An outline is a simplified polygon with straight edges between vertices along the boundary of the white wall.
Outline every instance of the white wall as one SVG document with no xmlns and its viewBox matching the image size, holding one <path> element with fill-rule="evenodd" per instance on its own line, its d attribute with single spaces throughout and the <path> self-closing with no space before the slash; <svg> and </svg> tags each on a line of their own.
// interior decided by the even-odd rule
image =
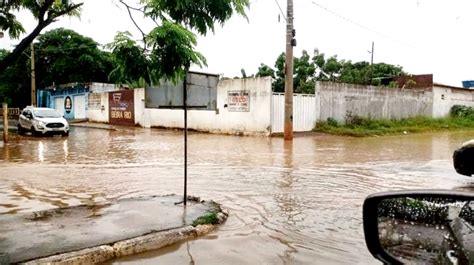
<svg viewBox="0 0 474 265">
<path fill-rule="evenodd" d="M 446 87 L 438 85 L 434 85 L 433 90 L 433 117 L 444 117 L 449 115 L 451 108 L 455 105 L 463 105 L 467 106 L 474 107 L 474 90 L 470 89 L 454 88 Z"/>
<path fill-rule="evenodd" d="M 104 93 L 89 93 L 88 108 L 86 113 L 87 117 L 90 121 L 105 123 L 109 123 L 109 100 L 108 93 L 106 92 Z"/>
<path fill-rule="evenodd" d="M 256 135 L 269 135 L 271 128 L 271 99 L 272 95 L 271 86 L 272 81 L 270 77 L 264 78 L 230 79 L 219 81 L 217 89 L 217 111 L 197 110 L 188 110 L 188 128 L 200 131 L 229 134 Z M 182 110 L 159 109 L 149 109 L 144 107 L 144 102 L 145 96 L 144 89 L 135 89 L 135 122 L 139 125 L 146 127 L 184 128 L 184 114 Z M 224 105 L 228 104 L 228 91 L 241 91 L 243 90 L 249 91 L 250 97 L 250 108 L 249 112 L 232 112 Z"/>
<path fill-rule="evenodd" d="M 89 84 L 89 90 L 94 93 L 108 92 L 113 91 L 119 90 L 119 89 L 115 84 L 105 83 L 98 83 L 94 82 Z"/>
<path fill-rule="evenodd" d="M 348 113 L 362 117 L 378 119 L 397 119 L 418 116 L 431 116 L 433 111 L 433 93 L 428 90 L 420 90 L 391 88 L 367 86 L 339 83 L 325 82 L 316 82 L 316 107 L 315 111 L 319 112 L 319 120 L 324 121 L 328 118 L 336 119 L 337 121 L 344 122 Z"/>
</svg>

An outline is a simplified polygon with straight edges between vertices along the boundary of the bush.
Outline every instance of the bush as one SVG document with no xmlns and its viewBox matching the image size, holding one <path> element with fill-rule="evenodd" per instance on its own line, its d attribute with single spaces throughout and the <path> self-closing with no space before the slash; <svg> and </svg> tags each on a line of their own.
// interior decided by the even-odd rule
<svg viewBox="0 0 474 265">
<path fill-rule="evenodd" d="M 335 119 L 330 117 L 328 118 L 327 119 L 327 123 L 329 126 L 338 127 L 338 121 Z"/>
<path fill-rule="evenodd" d="M 450 113 L 450 115 L 453 117 L 457 117 L 473 119 L 474 121 L 474 108 L 462 105 L 455 105 L 451 108 Z"/>
<path fill-rule="evenodd" d="M 359 126 L 365 123 L 366 123 L 366 119 L 363 118 L 357 115 L 353 115 L 352 112 L 348 111 L 346 114 L 345 121 L 346 125 L 353 126 Z"/>
</svg>

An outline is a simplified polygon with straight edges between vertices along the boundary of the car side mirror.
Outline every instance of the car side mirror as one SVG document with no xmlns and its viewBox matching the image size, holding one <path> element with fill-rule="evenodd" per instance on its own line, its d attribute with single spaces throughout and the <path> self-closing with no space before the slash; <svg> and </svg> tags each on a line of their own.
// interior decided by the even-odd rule
<svg viewBox="0 0 474 265">
<path fill-rule="evenodd" d="M 454 151 L 453 156 L 453 164 L 455 169 L 457 173 L 467 176 L 471 177 L 474 173 L 474 140 L 472 140 L 462 144 L 461 147 Z"/>
<path fill-rule="evenodd" d="M 372 255 L 385 264 L 474 264 L 474 193 L 433 190 L 423 190 L 421 191 L 406 191 L 379 193 L 368 196 L 364 201 L 363 210 L 364 233 L 367 246 Z"/>
</svg>

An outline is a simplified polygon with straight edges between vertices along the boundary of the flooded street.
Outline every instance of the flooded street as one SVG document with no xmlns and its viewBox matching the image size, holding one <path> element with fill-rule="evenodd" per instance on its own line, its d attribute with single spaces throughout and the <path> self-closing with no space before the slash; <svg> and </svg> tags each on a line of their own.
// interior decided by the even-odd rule
<svg viewBox="0 0 474 265">
<path fill-rule="evenodd" d="M 474 190 L 474 180 L 458 175 L 453 169 L 451 157 L 454 150 L 463 142 L 474 138 L 474 131 L 379 137 L 357 138 L 316 135 L 295 138 L 293 143 L 284 142 L 281 138 L 239 137 L 191 133 L 189 137 L 189 149 L 188 190 L 189 194 L 215 200 L 231 211 L 229 218 L 219 230 L 193 241 L 115 261 L 114 264 L 132 263 L 153 264 L 326 264 L 377 263 L 366 249 L 362 227 L 362 205 L 364 197 L 375 192 L 400 189 L 431 188 Z M 91 205 L 141 195 L 181 194 L 183 181 L 183 138 L 180 132 L 133 128 L 116 131 L 82 128 L 73 128 L 69 137 L 34 138 L 29 136 L 23 137 L 12 134 L 10 143 L 0 148 L 0 216 L 38 210 L 82 204 Z"/>
</svg>

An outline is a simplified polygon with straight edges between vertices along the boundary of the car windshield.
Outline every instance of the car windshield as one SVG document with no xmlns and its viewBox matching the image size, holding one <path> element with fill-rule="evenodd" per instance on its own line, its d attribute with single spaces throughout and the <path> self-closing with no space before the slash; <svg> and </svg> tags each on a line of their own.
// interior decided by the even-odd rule
<svg viewBox="0 0 474 265">
<path fill-rule="evenodd" d="M 38 109 L 33 111 L 35 117 L 40 118 L 58 118 L 62 116 L 55 110 L 51 109 L 50 109 Z"/>
</svg>

